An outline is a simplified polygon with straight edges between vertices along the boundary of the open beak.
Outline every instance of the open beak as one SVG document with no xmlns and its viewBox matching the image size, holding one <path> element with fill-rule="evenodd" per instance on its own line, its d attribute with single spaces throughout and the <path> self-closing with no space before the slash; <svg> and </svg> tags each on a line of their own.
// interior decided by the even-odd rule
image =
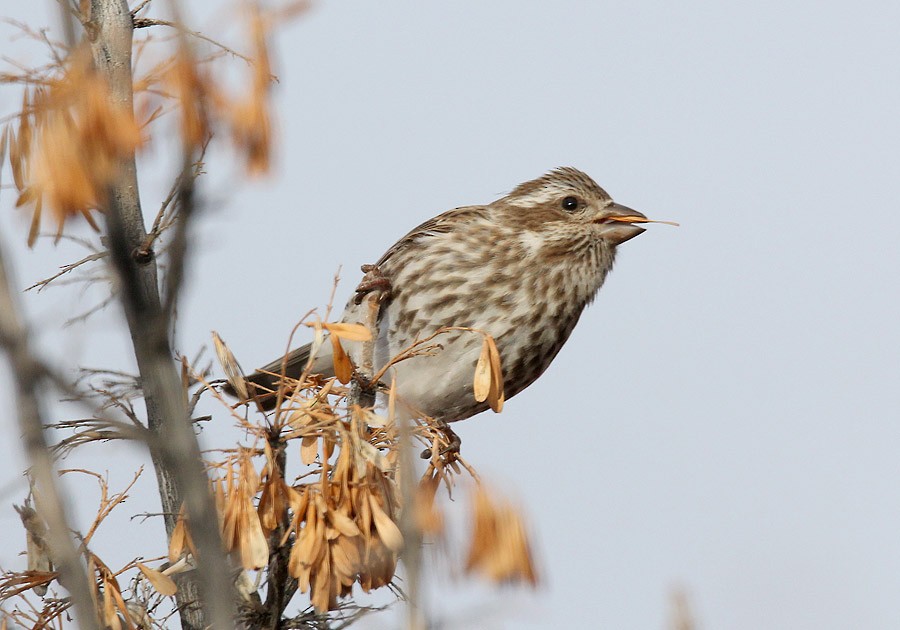
<svg viewBox="0 0 900 630">
<path fill-rule="evenodd" d="M 619 245 L 641 234 L 645 229 L 636 224 L 649 222 L 648 218 L 641 213 L 620 204 L 612 203 L 597 214 L 593 222 L 601 225 L 603 238 L 613 245 Z"/>
<path fill-rule="evenodd" d="M 614 245 L 619 245 L 641 234 L 646 229 L 637 224 L 650 223 L 664 223 L 672 225 L 678 225 L 677 223 L 666 221 L 657 221 L 649 219 L 641 213 L 625 206 L 613 202 L 598 213 L 593 222 L 602 225 L 602 237 Z"/>
</svg>

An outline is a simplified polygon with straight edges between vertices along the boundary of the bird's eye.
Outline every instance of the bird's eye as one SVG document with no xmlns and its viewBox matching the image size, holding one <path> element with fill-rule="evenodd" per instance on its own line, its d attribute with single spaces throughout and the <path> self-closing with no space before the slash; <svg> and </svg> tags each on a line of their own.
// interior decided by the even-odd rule
<svg viewBox="0 0 900 630">
<path fill-rule="evenodd" d="M 561 204 L 563 209 L 567 211 L 573 211 L 577 209 L 579 205 L 579 202 L 577 198 L 573 196 L 568 196 L 563 199 Z"/>
</svg>

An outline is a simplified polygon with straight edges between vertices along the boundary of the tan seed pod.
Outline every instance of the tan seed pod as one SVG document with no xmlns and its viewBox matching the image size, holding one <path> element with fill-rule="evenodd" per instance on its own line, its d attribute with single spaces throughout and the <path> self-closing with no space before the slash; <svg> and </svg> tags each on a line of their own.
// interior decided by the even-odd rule
<svg viewBox="0 0 900 630">
<path fill-rule="evenodd" d="M 331 605 L 334 597 L 330 591 L 331 579 L 330 574 L 331 570 L 329 554 L 325 554 L 317 564 L 312 578 L 311 595 L 311 602 L 318 613 L 324 613 L 331 609 Z"/>
<path fill-rule="evenodd" d="M 234 355 L 217 332 L 213 330 L 212 335 L 216 355 L 225 374 L 228 382 L 242 400 L 246 400 L 250 398 L 249 394 L 246 387 L 246 381 L 242 370 Z"/>
<path fill-rule="evenodd" d="M 497 413 L 501 413 L 504 402 L 504 385 L 499 352 L 496 346 L 494 339 L 489 335 L 485 335 L 485 341 L 488 347 L 490 362 L 491 381 L 488 399 L 489 404 L 492 410 Z"/>
<path fill-rule="evenodd" d="M 476 364 L 473 383 L 474 396 L 476 401 L 481 402 L 486 400 L 490 392 L 492 379 L 491 372 L 489 347 L 487 337 L 483 341 L 480 355 Z"/>
<path fill-rule="evenodd" d="M 177 586 L 172 578 L 155 569 L 149 567 L 138 561 L 137 567 L 147 579 L 153 588 L 162 595 L 169 596 L 173 596 L 177 591 Z"/>
<path fill-rule="evenodd" d="M 333 363 L 335 376 L 343 384 L 347 384 L 351 379 L 353 371 L 353 366 L 348 356 L 341 345 L 339 337 L 333 334 L 330 337 L 333 349 Z"/>
<path fill-rule="evenodd" d="M 242 526 L 240 530 L 240 555 L 243 568 L 248 569 L 260 569 L 268 564 L 269 550 L 267 541 L 257 513 L 248 499 L 242 513 Z"/>
<path fill-rule="evenodd" d="M 351 537 L 360 535 L 361 533 L 359 528 L 355 521 L 350 516 L 343 512 L 337 510 L 333 510 L 328 514 L 334 526 L 342 535 Z"/>
<path fill-rule="evenodd" d="M 318 436 L 307 436 L 302 438 L 301 443 L 301 462 L 305 465 L 310 465 L 315 461 L 318 454 Z"/>
<path fill-rule="evenodd" d="M 399 552 L 403 546 L 403 537 L 399 528 L 384 510 L 378 502 L 374 495 L 369 494 L 369 502 L 372 512 L 372 516 L 376 531 L 383 542 L 392 551 Z"/>
<path fill-rule="evenodd" d="M 106 627 L 112 630 L 121 630 L 122 626 L 117 614 L 114 600 L 109 583 L 103 580 L 103 601 L 102 614 Z"/>
<path fill-rule="evenodd" d="M 372 337 L 371 332 L 367 327 L 361 324 L 343 323 L 327 323 L 322 325 L 334 336 L 351 341 L 357 341 L 362 342 L 371 340 Z"/>
</svg>

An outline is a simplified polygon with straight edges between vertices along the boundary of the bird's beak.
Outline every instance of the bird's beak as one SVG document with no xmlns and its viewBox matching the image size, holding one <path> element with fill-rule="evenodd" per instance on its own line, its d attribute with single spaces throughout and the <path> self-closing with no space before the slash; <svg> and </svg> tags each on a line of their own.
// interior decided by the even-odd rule
<svg viewBox="0 0 900 630">
<path fill-rule="evenodd" d="M 645 229 L 636 224 L 651 222 L 644 214 L 627 207 L 616 203 L 612 203 L 596 214 L 592 222 L 600 225 L 603 238 L 614 245 L 619 245 L 641 234 Z"/>
</svg>

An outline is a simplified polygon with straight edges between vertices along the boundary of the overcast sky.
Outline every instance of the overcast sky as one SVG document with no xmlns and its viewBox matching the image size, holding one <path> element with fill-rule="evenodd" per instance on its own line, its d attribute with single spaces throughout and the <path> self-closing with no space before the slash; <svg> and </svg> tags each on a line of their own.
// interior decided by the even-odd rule
<svg viewBox="0 0 900 630">
<path fill-rule="evenodd" d="M 519 502 L 528 517 L 544 582 L 540 590 L 482 588 L 450 577 L 436 584 L 432 611 L 445 628 L 664 628 L 673 587 L 684 588 L 702 628 L 809 630 L 900 627 L 900 301 L 898 294 L 900 215 L 900 5 L 893 1 L 744 3 L 455 1 L 320 1 L 276 38 L 280 157 L 275 176 L 255 185 L 236 185 L 234 163 L 216 153 L 201 184 L 207 208 L 196 229 L 197 257 L 181 308 L 180 346 L 190 355 L 217 329 L 248 368 L 280 353 L 291 328 L 308 309 L 326 304 L 334 272 L 343 265 L 339 304 L 356 284 L 359 264 L 374 262 L 393 241 L 423 220 L 455 206 L 488 202 L 555 166 L 572 165 L 589 173 L 620 202 L 656 218 L 678 220 L 683 227 L 655 226 L 621 248 L 615 270 L 548 372 L 497 415 L 488 412 L 457 425 L 466 458 L 489 480 Z M 65 317 L 91 305 L 90 297 L 51 291 L 23 296 L 44 351 L 69 367 L 80 364 L 128 367 L 126 339 L 114 308 L 62 337 L 55 332 Z M 26 227 L 6 190 L 0 198 L 0 240 L 26 286 L 78 255 L 43 242 L 30 253 L 23 248 Z M 0 458 L 0 526 L 8 530 L 18 522 L 9 505 L 24 495 L 17 444 L 10 438 Z M 3 13 L 38 25 L 55 18 L 55 8 L 5 2 Z M 141 180 L 148 215 L 155 211 L 172 171 L 159 170 Z M 0 421 L 15 435 L 8 370 L 0 368 Z M 20 541 L 8 535 L 0 545 L 2 567 L 19 566 Z M 229 21 L 224 12 L 215 20 L 196 11 L 196 27 L 214 33 Z M 377 615 L 360 627 L 391 628 L 393 617 Z M 17 91 L 3 88 L 4 113 L 19 99 Z"/>
</svg>

